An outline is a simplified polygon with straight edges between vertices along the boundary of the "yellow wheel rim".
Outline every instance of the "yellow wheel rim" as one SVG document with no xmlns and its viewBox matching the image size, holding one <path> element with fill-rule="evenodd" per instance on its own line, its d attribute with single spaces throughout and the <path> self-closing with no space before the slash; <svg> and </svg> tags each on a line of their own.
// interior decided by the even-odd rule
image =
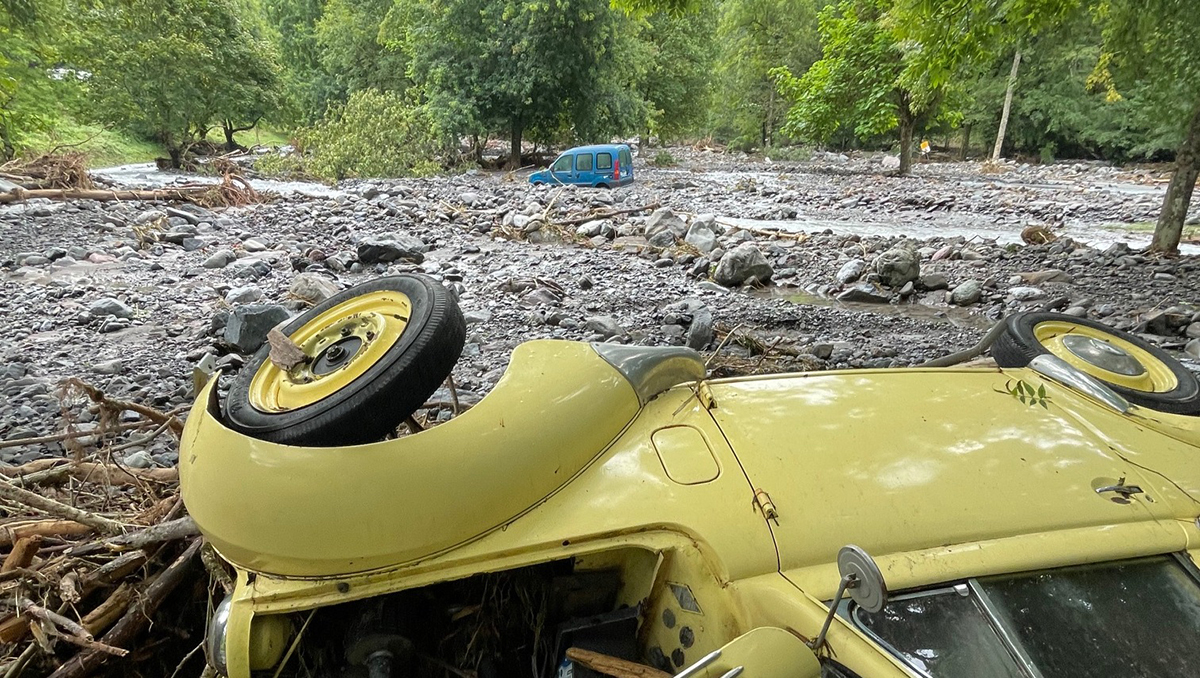
<svg viewBox="0 0 1200 678">
<path fill-rule="evenodd" d="M 1144 349 L 1128 341 L 1099 329 L 1067 321 L 1045 321 L 1033 327 L 1034 336 L 1048 351 L 1088 374 L 1109 383 L 1134 390 L 1155 393 L 1169 392 L 1178 386 L 1178 381 L 1168 365 Z"/>
<path fill-rule="evenodd" d="M 393 291 L 377 291 L 355 297 L 324 311 L 292 333 L 289 338 L 300 347 L 305 356 L 305 360 L 290 370 L 284 370 L 267 359 L 251 380 L 248 396 L 250 404 L 259 411 L 273 413 L 286 412 L 318 402 L 352 383 L 383 357 L 405 331 L 413 308 L 410 299 L 402 293 Z"/>
</svg>

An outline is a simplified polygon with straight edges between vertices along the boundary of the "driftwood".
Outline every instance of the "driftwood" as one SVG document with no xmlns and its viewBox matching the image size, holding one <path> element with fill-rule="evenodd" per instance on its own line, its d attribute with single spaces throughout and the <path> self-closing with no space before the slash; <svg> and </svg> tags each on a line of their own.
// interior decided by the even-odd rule
<svg viewBox="0 0 1200 678">
<path fill-rule="evenodd" d="M 108 646 L 120 648 L 129 644 L 149 622 L 153 614 L 166 598 L 184 579 L 201 545 L 201 539 L 193 540 L 180 556 L 151 583 L 145 587 L 138 598 L 103 637 L 100 642 Z M 110 658 L 110 654 L 93 649 L 76 655 L 66 662 L 51 674 L 51 678 L 83 678 L 96 670 Z"/>
<path fill-rule="evenodd" d="M 125 526 L 119 522 L 93 514 L 14 486 L 6 481 L 0 481 L 0 497 L 4 498 L 55 516 L 87 525 L 94 528 L 103 533 L 112 535 L 123 534 L 126 530 Z"/>
<path fill-rule="evenodd" d="M 569 648 L 566 652 L 567 658 L 587 668 L 602 674 L 616 678 L 672 678 L 671 674 L 649 666 L 588 650 L 577 648 Z"/>
<path fill-rule="evenodd" d="M 49 537 L 76 537 L 88 534 L 96 531 L 94 527 L 71 520 L 63 520 L 51 519 L 47 520 L 26 521 L 0 526 L 0 546 L 6 546 L 34 536 Z"/>
<path fill-rule="evenodd" d="M 21 189 L 0 193 L 0 204 L 13 203 L 35 198 L 44 198 L 54 200 L 138 201 L 172 200 L 187 201 L 211 190 L 212 186 L 191 186 L 169 189 L 143 190 L 62 189 L 37 189 L 29 190 Z"/>
<path fill-rule="evenodd" d="M 631 208 L 615 210 L 607 210 L 595 211 L 587 215 L 553 222 L 557 226 L 577 225 L 600 219 L 605 219 L 621 215 L 654 210 L 660 207 L 660 203 L 656 202 L 649 204 Z"/>
</svg>

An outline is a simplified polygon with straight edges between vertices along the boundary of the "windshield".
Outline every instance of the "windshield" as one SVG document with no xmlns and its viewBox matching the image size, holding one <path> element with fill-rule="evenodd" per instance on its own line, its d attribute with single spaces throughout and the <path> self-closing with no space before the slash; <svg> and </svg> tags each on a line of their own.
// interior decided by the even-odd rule
<svg viewBox="0 0 1200 678">
<path fill-rule="evenodd" d="M 1096 676 L 1183 678 L 1200 674 L 1200 588 L 1190 572 L 1173 557 L 1161 557 L 970 580 L 958 586 L 896 597 L 878 614 L 854 609 L 853 621 L 921 673 L 934 678 L 1086 678 Z"/>
</svg>

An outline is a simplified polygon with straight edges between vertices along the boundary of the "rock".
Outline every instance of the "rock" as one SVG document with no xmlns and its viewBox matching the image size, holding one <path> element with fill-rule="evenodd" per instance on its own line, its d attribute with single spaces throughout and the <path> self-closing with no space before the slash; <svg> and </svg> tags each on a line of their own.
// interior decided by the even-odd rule
<svg viewBox="0 0 1200 678">
<path fill-rule="evenodd" d="M 106 297 L 93 302 L 89 307 L 89 313 L 94 317 L 113 316 L 120 318 L 129 319 L 133 317 L 135 312 L 130 306 L 116 299 L 110 297 Z"/>
<path fill-rule="evenodd" d="M 982 298 L 982 282 L 973 279 L 962 283 L 955 287 L 950 295 L 950 301 L 957 305 L 964 306 L 976 303 Z"/>
<path fill-rule="evenodd" d="M 339 289 L 337 284 L 328 278 L 317 273 L 301 273 L 295 277 L 289 285 L 288 292 L 291 296 L 313 305 L 317 304 L 338 293 Z"/>
<path fill-rule="evenodd" d="M 688 229 L 683 219 L 677 215 L 669 208 L 660 208 L 652 213 L 646 222 L 645 235 L 647 239 L 651 240 L 654 235 L 664 231 L 669 231 L 672 235 L 672 241 L 684 237 Z"/>
<path fill-rule="evenodd" d="M 938 273 L 929 273 L 921 276 L 918 280 L 918 285 L 923 289 L 929 291 L 943 290 L 948 288 L 948 279 L 944 274 Z"/>
<path fill-rule="evenodd" d="M 1018 286 L 1012 287 L 1008 290 L 1008 296 L 1013 299 L 1020 301 L 1029 301 L 1044 298 L 1045 294 L 1042 290 L 1034 287 Z"/>
<path fill-rule="evenodd" d="M 773 274 L 773 269 L 759 249 L 751 244 L 742 244 L 727 253 L 720 259 L 713 276 L 716 282 L 727 287 L 735 287 L 748 282 L 762 284 L 770 281 Z"/>
<path fill-rule="evenodd" d="M 1037 285 L 1047 283 L 1074 283 L 1073 276 L 1061 270 L 1055 269 L 1047 269 L 1042 271 L 1030 272 L 1023 272 L 1017 274 L 1022 281 L 1030 285 Z"/>
<path fill-rule="evenodd" d="M 139 450 L 124 457 L 123 464 L 127 467 L 134 469 L 147 469 L 155 466 L 150 453 L 144 450 Z"/>
<path fill-rule="evenodd" d="M 844 285 L 857 281 L 867 269 L 868 265 L 866 261 L 855 257 L 843 265 L 836 274 L 835 277 L 839 284 Z"/>
<path fill-rule="evenodd" d="M 466 325 L 470 325 L 489 322 L 492 318 L 493 314 L 486 310 L 475 310 L 471 311 L 467 311 L 463 313 L 464 320 Z"/>
<path fill-rule="evenodd" d="M 576 231 L 577 235 L 588 238 L 596 237 L 601 234 L 604 226 L 607 222 L 604 220 L 592 220 L 579 226 Z"/>
<path fill-rule="evenodd" d="M 843 291 L 836 297 L 838 301 L 846 302 L 869 303 L 890 303 L 890 296 L 877 290 L 874 286 L 867 283 L 859 283 Z"/>
<path fill-rule="evenodd" d="M 880 167 L 885 170 L 898 170 L 900 167 L 900 156 L 884 155 L 880 162 Z"/>
<path fill-rule="evenodd" d="M 933 253 L 931 256 L 931 261 L 937 261 L 949 258 L 954 252 L 953 246 L 949 245 L 945 245 Z"/>
<path fill-rule="evenodd" d="M 247 285 L 231 289 L 225 296 L 225 301 L 232 305 L 251 303 L 260 300 L 263 296 L 263 290 L 256 285 Z"/>
<path fill-rule="evenodd" d="M 202 264 L 203 268 L 216 269 L 220 269 L 225 267 L 237 259 L 236 255 L 232 250 L 226 249 L 221 249 L 216 252 L 206 259 Z"/>
<path fill-rule="evenodd" d="M 703 350 L 710 345 L 714 337 L 714 322 L 712 312 L 707 308 L 703 308 L 695 312 L 687 334 L 686 345 L 695 350 Z"/>
<path fill-rule="evenodd" d="M 1200 339 L 1192 339 L 1184 346 L 1184 353 L 1200 361 Z"/>
<path fill-rule="evenodd" d="M 141 225 L 149 224 L 168 217 L 166 212 L 158 210 L 147 210 L 142 212 L 134 219 L 134 224 Z"/>
<path fill-rule="evenodd" d="M 716 247 L 718 234 L 712 222 L 696 219 L 689 228 L 685 237 L 685 241 L 693 246 L 703 254 L 707 254 L 713 251 Z"/>
<path fill-rule="evenodd" d="M 1064 310 L 1063 313 L 1070 316 L 1080 318 L 1086 317 L 1087 313 L 1087 309 L 1083 307 L 1077 306 L 1072 306 Z"/>
<path fill-rule="evenodd" d="M 1200 339 L 1200 322 L 1193 322 L 1187 326 L 1184 335 L 1191 339 Z"/>
<path fill-rule="evenodd" d="M 662 248 L 670 247 L 676 243 L 676 235 L 670 230 L 665 228 L 652 234 L 647 239 L 650 245 Z"/>
<path fill-rule="evenodd" d="M 270 330 L 291 317 L 290 312 L 285 307 L 275 304 L 242 305 L 231 313 L 223 333 L 224 341 L 241 353 L 250 354 L 263 345 Z"/>
<path fill-rule="evenodd" d="M 120 359 L 115 359 L 95 364 L 91 366 L 91 371 L 98 374 L 111 375 L 121 374 L 124 370 L 124 362 Z"/>
<path fill-rule="evenodd" d="M 419 264 L 424 262 L 424 255 L 425 245 L 420 239 L 403 234 L 380 236 L 369 236 L 360 241 L 357 248 L 357 257 L 362 264 L 388 263 L 399 260 L 404 260 Z"/>
<path fill-rule="evenodd" d="M 920 274 L 919 256 L 914 250 L 903 247 L 895 247 L 880 254 L 873 262 L 873 267 L 884 285 L 895 288 L 902 287 L 905 283 L 917 280 Z"/>
<path fill-rule="evenodd" d="M 619 323 L 616 319 L 610 316 L 594 316 L 586 318 L 586 328 L 602 336 L 606 339 L 616 336 L 621 336 L 627 332 Z"/>
<path fill-rule="evenodd" d="M 244 250 L 251 253 L 263 252 L 269 249 L 267 245 L 259 240 L 254 238 L 251 238 L 244 241 L 242 244 Z"/>
</svg>

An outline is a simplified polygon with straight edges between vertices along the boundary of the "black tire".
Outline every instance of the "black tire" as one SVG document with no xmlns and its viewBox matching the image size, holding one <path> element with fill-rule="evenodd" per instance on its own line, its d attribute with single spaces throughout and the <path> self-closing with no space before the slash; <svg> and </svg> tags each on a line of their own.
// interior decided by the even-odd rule
<svg viewBox="0 0 1200 678">
<path fill-rule="evenodd" d="M 1161 349 L 1132 334 L 1115 329 L 1097 321 L 1052 312 L 1030 312 L 1012 315 L 1005 319 L 1005 330 L 990 348 L 997 365 L 1007 368 L 1026 367 L 1036 356 L 1051 353 L 1036 337 L 1034 329 L 1038 324 L 1049 321 L 1069 322 L 1099 330 L 1132 344 L 1145 351 L 1168 368 L 1178 381 L 1176 387 L 1167 392 L 1152 392 L 1129 388 L 1105 380 L 1097 374 L 1089 374 L 1104 383 L 1131 403 L 1162 412 L 1187 415 L 1200 415 L 1200 382 L 1193 373 Z"/>
<path fill-rule="evenodd" d="M 595 186 L 597 188 L 605 189 L 609 189 L 610 187 L 608 184 L 604 183 L 600 183 Z"/>
<path fill-rule="evenodd" d="M 321 313 L 365 293 L 381 291 L 396 291 L 407 295 L 412 305 L 411 317 L 400 336 L 381 358 L 352 382 L 318 401 L 284 412 L 264 412 L 250 404 L 250 387 L 253 377 L 268 358 L 271 347 L 262 347 L 236 376 L 224 402 L 224 420 L 233 429 L 262 440 L 291 445 L 316 446 L 336 446 L 360 444 L 383 439 L 427 400 L 445 380 L 461 353 L 465 339 L 465 321 L 450 291 L 425 275 L 396 275 L 363 283 L 331 297 L 290 322 L 282 331 L 289 336 Z"/>
</svg>

